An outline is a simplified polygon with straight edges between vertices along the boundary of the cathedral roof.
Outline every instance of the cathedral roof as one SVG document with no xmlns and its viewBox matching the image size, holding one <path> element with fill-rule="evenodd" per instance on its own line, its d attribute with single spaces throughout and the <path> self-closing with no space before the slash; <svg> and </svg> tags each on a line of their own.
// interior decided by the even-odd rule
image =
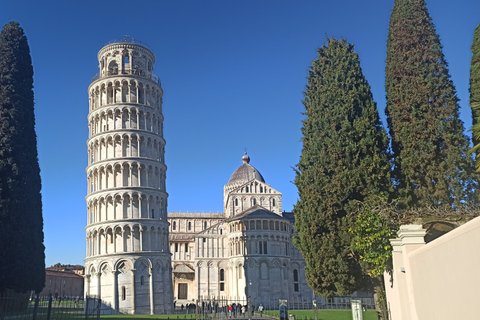
<svg viewBox="0 0 480 320">
<path fill-rule="evenodd" d="M 243 212 L 242 213 L 231 218 L 226 220 L 227 222 L 230 221 L 236 220 L 255 219 L 283 219 L 287 220 L 287 219 L 280 215 L 270 211 L 258 205 L 255 206 Z"/>
<path fill-rule="evenodd" d="M 258 180 L 265 183 L 264 179 L 260 173 L 256 168 L 249 164 L 250 158 L 245 151 L 245 155 L 241 158 L 243 163 L 232 175 L 226 186 L 233 186 L 242 185 L 254 179 Z"/>
</svg>

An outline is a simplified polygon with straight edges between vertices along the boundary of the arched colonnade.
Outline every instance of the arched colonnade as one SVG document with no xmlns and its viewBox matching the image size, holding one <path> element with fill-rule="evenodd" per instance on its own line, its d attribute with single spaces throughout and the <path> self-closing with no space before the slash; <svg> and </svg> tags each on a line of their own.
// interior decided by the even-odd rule
<svg viewBox="0 0 480 320">
<path fill-rule="evenodd" d="M 160 110 L 159 115 L 155 110 L 151 110 L 143 107 L 133 106 L 123 106 L 113 105 L 111 106 L 100 110 L 96 112 L 92 112 L 89 118 L 89 132 L 90 136 L 101 133 L 113 130 L 124 130 L 133 129 L 146 131 L 161 135 L 163 131 L 162 123 L 163 121 L 163 117 Z"/>
<path fill-rule="evenodd" d="M 134 157 L 139 157 L 152 159 L 164 163 L 164 146 L 165 142 L 160 138 L 152 136 L 143 136 L 136 133 L 127 134 L 127 133 L 122 134 L 118 133 L 118 134 L 103 135 L 89 140 L 88 145 L 88 155 L 89 165 L 96 162 L 117 158 Z"/>
<path fill-rule="evenodd" d="M 89 228 L 87 231 L 87 257 L 107 254 L 126 253 L 152 251 L 159 251 L 168 252 L 168 237 L 166 231 L 166 226 L 163 227 L 150 225 L 142 225 L 138 223 L 131 224 L 125 223 L 118 225 L 105 225 L 95 228 Z"/>
<path fill-rule="evenodd" d="M 129 193 L 110 195 L 100 195 L 94 198 L 90 197 L 87 199 L 88 225 L 96 223 L 108 221 L 128 219 L 157 219 L 167 221 L 166 206 L 166 201 L 163 197 L 158 195 L 146 194 L 139 192 L 132 192 L 134 193 Z"/>
<path fill-rule="evenodd" d="M 88 194 L 99 191 L 115 188 L 138 187 L 153 188 L 165 191 L 166 170 L 164 166 L 155 163 L 149 164 L 136 161 L 124 161 L 126 162 L 107 163 L 89 168 L 87 174 Z"/>
<path fill-rule="evenodd" d="M 90 112 L 100 107 L 112 104 L 125 103 L 132 103 L 143 104 L 148 106 L 161 107 L 163 93 L 159 85 L 154 85 L 152 81 L 140 79 L 123 78 L 113 80 L 109 79 L 104 81 L 99 81 L 93 86 L 89 87 L 89 98 Z"/>
</svg>

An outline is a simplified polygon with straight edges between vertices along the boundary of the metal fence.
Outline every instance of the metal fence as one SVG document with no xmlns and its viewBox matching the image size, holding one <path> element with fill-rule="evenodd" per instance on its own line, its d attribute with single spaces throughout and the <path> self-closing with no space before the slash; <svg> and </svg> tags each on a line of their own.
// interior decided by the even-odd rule
<svg viewBox="0 0 480 320">
<path fill-rule="evenodd" d="M 7 292 L 0 295 L 0 320 L 12 319 L 17 320 L 89 320 L 99 319 L 100 313 L 100 308 L 101 304 L 99 299 L 87 297 L 85 300 L 83 297 L 56 297 L 50 296 L 44 297 L 21 294 L 11 292 Z"/>
<path fill-rule="evenodd" d="M 184 305 L 175 305 L 175 314 L 179 315 L 184 314 L 197 314 L 199 319 L 247 319 L 249 308 L 254 318 L 258 318 L 259 314 L 259 305 L 251 304 L 250 309 L 246 300 L 239 300 L 214 299 L 210 300 L 198 300 L 197 302 Z M 351 299 L 361 300 L 363 310 L 375 309 L 374 298 L 364 298 L 336 297 L 328 299 L 317 297 L 316 302 L 316 306 L 318 310 L 326 309 L 351 310 Z M 298 310 L 314 310 L 315 308 L 312 302 L 305 302 L 287 301 L 286 305 L 289 311 Z M 265 314 L 278 317 L 279 301 L 262 303 L 262 309 Z"/>
<path fill-rule="evenodd" d="M 198 307 L 195 309 L 195 304 L 190 304 L 190 310 L 195 310 L 193 311 L 197 314 L 199 319 L 248 319 L 249 306 L 247 300 L 241 300 L 214 299 L 210 300 L 199 300 L 197 304 Z M 253 312 L 254 308 L 250 306 L 250 312 Z"/>
<path fill-rule="evenodd" d="M 362 298 L 340 297 L 334 297 L 329 299 L 317 297 L 316 301 L 318 309 L 351 309 L 351 300 L 362 300 L 362 306 L 366 309 L 375 309 L 375 303 L 373 298 Z M 224 311 L 229 305 L 238 306 L 247 305 L 246 300 L 214 300 L 198 300 L 198 306 L 199 312 L 203 312 L 212 313 L 214 310 L 217 314 L 219 309 Z M 287 306 L 288 310 L 313 310 L 315 307 L 312 302 L 300 302 L 287 300 Z M 183 307 L 177 305 L 175 306 L 176 314 L 190 314 L 195 313 L 195 304 L 192 303 Z M 275 301 L 267 301 L 262 303 L 263 311 L 274 310 L 279 310 L 279 300 Z M 254 311 L 258 311 L 258 303 L 256 304 L 252 304 L 252 308 Z"/>
</svg>

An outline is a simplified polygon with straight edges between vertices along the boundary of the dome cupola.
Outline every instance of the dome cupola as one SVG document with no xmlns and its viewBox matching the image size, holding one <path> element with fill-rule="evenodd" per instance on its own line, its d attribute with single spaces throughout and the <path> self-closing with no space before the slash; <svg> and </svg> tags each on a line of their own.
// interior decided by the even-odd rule
<svg viewBox="0 0 480 320">
<path fill-rule="evenodd" d="M 236 186 L 241 185 L 250 181 L 254 179 L 265 183 L 264 179 L 260 173 L 256 168 L 249 164 L 251 158 L 247 155 L 246 151 L 242 158 L 243 163 L 232 175 L 227 183 L 226 187 L 232 186 Z"/>
</svg>

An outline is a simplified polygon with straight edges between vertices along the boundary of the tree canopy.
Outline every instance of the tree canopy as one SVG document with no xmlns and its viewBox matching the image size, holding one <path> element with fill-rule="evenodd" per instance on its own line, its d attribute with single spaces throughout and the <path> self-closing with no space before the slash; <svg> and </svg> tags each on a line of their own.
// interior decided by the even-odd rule
<svg viewBox="0 0 480 320">
<path fill-rule="evenodd" d="M 471 64 L 470 71 L 470 106 L 472 110 L 473 128 L 472 127 L 473 135 L 473 142 L 474 146 L 471 150 L 476 153 L 477 170 L 480 170 L 480 160 L 479 156 L 480 144 L 480 23 L 476 28 L 474 32 L 473 40 L 471 48 L 472 54 Z"/>
<path fill-rule="evenodd" d="M 295 184 L 299 192 L 299 200 L 294 208 L 296 236 L 294 240 L 306 261 L 306 270 L 307 282 L 316 294 L 326 297 L 336 294 L 342 295 L 350 293 L 368 284 L 370 280 L 361 269 L 358 257 L 352 254 L 350 249 L 352 234 L 348 232 L 351 222 L 349 214 L 349 202 L 356 200 L 362 201 L 371 194 L 387 195 L 391 189 L 390 178 L 390 165 L 388 157 L 388 138 L 380 123 L 378 112 L 369 85 L 362 72 L 359 58 L 352 44 L 332 38 L 318 50 L 318 58 L 312 63 L 304 96 L 305 118 L 302 129 L 303 137 L 303 145 L 302 154 L 296 168 Z"/>
<path fill-rule="evenodd" d="M 393 175 L 396 181 L 399 203 L 404 206 L 458 206 L 469 199 L 474 188 L 472 159 L 467 155 L 469 140 L 464 134 L 464 124 L 459 118 L 459 106 L 454 86 L 450 78 L 440 41 L 428 12 L 424 0 L 396 0 L 391 14 L 387 44 L 386 78 L 387 104 L 386 111 L 394 158 L 394 166 Z"/>
<path fill-rule="evenodd" d="M 33 79 L 33 70 L 29 47 L 26 37 L 18 22 L 10 22 L 4 26 L 0 34 L 0 194 L 0 262 L 0 292 L 9 289 L 19 292 L 30 290 L 41 291 L 45 283 L 45 260 L 43 240 L 43 223 L 42 212 L 40 171 L 38 162 L 34 112 Z"/>
</svg>

